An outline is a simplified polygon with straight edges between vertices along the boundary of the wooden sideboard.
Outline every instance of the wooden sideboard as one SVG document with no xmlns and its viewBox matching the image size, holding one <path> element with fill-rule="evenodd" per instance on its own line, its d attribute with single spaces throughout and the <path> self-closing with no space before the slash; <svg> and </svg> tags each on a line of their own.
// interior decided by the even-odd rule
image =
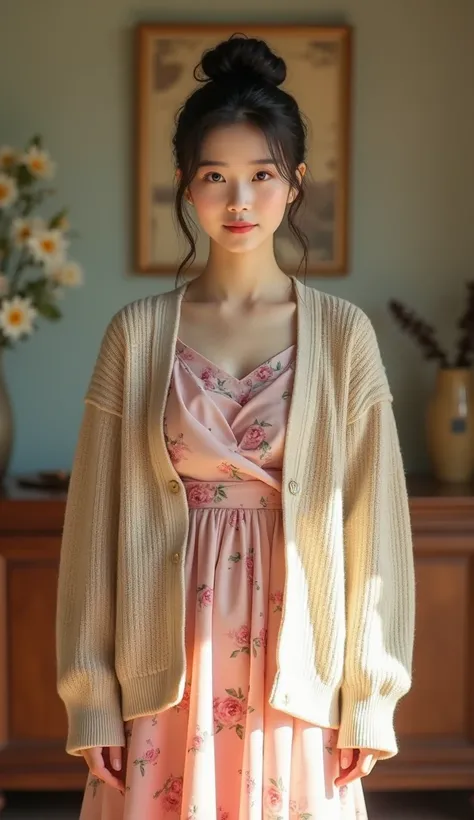
<svg viewBox="0 0 474 820">
<path fill-rule="evenodd" d="M 401 752 L 394 759 L 378 764 L 364 783 L 366 790 L 474 788 L 474 486 L 442 486 L 427 478 L 408 478 L 417 575 L 417 619 L 413 689 L 398 707 L 396 723 Z M 86 772 L 84 760 L 65 754 L 66 719 L 64 708 L 55 690 L 55 610 L 57 575 L 65 496 L 19 489 L 12 478 L 0 492 L 0 790 L 80 790 L 84 788 Z"/>
</svg>

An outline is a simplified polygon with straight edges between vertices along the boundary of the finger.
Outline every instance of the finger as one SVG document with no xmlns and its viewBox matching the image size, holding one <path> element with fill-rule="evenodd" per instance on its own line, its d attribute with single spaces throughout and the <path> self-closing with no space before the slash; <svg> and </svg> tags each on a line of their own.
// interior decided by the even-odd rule
<svg viewBox="0 0 474 820">
<path fill-rule="evenodd" d="M 373 767 L 374 763 L 374 759 L 373 755 L 368 755 L 362 759 L 360 768 L 361 770 L 362 776 L 368 775 Z"/>
<path fill-rule="evenodd" d="M 353 769 L 345 773 L 342 773 L 340 777 L 335 779 L 335 785 L 338 787 L 344 786 L 369 774 L 375 764 L 371 754 L 369 756 L 372 761 L 370 766 L 363 766 L 367 756 L 361 756 L 356 765 Z"/>
<path fill-rule="evenodd" d="M 111 766 L 113 770 L 119 772 L 122 770 L 123 758 L 123 751 L 122 747 L 108 747 L 108 753 Z"/>
<path fill-rule="evenodd" d="M 107 767 L 104 757 L 105 750 L 108 747 L 96 747 L 82 751 L 83 755 L 92 774 L 111 787 L 120 791 L 123 793 L 124 789 L 124 784 L 119 777 L 116 777 Z"/>
<path fill-rule="evenodd" d="M 350 749 L 340 749 L 340 769 L 349 769 L 353 763 L 354 757 L 354 750 L 349 748 Z"/>
<path fill-rule="evenodd" d="M 125 785 L 124 781 L 125 779 L 125 773 L 123 770 L 123 762 L 125 758 L 122 747 L 115 746 L 111 747 L 103 747 L 103 759 L 105 767 L 111 777 L 115 778 L 120 783 L 120 789 L 123 793 Z"/>
</svg>

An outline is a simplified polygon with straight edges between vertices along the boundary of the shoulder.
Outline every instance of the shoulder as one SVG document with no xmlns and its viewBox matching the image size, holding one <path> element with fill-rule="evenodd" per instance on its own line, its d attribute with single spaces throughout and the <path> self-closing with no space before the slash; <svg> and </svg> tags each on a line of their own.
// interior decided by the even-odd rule
<svg viewBox="0 0 474 820">
<path fill-rule="evenodd" d="M 305 291 L 313 291 L 312 296 L 314 309 L 318 311 L 321 324 L 321 345 L 326 350 L 324 360 L 328 363 L 328 367 L 337 368 L 344 381 L 348 407 L 347 412 L 348 420 L 352 421 L 365 413 L 368 408 L 375 403 L 384 400 L 391 401 L 392 397 L 375 330 L 370 319 L 363 309 L 348 300 L 313 289 L 305 287 Z"/>
<path fill-rule="evenodd" d="M 132 361 L 134 366 L 142 366 L 151 357 L 152 341 L 161 307 L 171 303 L 175 300 L 179 289 L 161 294 L 153 295 L 132 301 L 121 308 L 113 315 L 106 327 L 86 395 L 86 400 L 109 412 L 121 415 L 123 398 L 124 376 L 127 361 Z"/>
<path fill-rule="evenodd" d="M 350 353 L 355 349 L 366 346 L 372 349 L 376 340 L 376 335 L 371 321 L 366 313 L 360 307 L 346 299 L 332 295 L 300 283 L 299 290 L 304 299 L 308 298 L 312 300 L 313 310 L 318 313 L 321 324 L 322 333 L 332 346 L 338 345 L 343 347 L 346 353 Z"/>
<path fill-rule="evenodd" d="M 107 340 L 114 341 L 116 345 L 128 346 L 133 343 L 133 338 L 137 334 L 142 337 L 152 333 L 161 310 L 175 302 L 182 288 L 176 288 L 160 294 L 154 294 L 131 301 L 119 309 L 111 318 L 106 328 L 103 341 Z"/>
</svg>

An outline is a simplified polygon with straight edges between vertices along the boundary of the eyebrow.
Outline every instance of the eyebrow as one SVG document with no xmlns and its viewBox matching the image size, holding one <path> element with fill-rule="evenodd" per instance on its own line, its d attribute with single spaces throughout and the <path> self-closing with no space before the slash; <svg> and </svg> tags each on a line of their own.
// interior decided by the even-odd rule
<svg viewBox="0 0 474 820">
<path fill-rule="evenodd" d="M 229 167 L 229 163 L 218 161 L 204 160 L 199 163 L 198 167 L 206 167 L 210 166 L 223 167 Z M 274 159 L 268 158 L 253 160 L 248 163 L 250 165 L 275 165 Z"/>
</svg>

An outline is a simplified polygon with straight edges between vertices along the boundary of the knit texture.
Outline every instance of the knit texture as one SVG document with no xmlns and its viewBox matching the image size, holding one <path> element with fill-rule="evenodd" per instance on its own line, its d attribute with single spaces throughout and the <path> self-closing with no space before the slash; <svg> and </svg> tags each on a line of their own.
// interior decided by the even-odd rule
<svg viewBox="0 0 474 820">
<path fill-rule="evenodd" d="M 410 689 L 414 626 L 414 571 L 407 492 L 390 391 L 373 328 L 364 312 L 348 302 L 305 286 L 293 278 L 297 310 L 297 357 L 284 454 L 282 496 L 287 571 L 282 619 L 277 650 L 277 671 L 270 695 L 270 705 L 312 723 L 339 729 L 339 747 L 372 747 L 388 758 L 398 752 L 393 717 L 398 700 Z M 115 315 L 106 331 L 90 383 L 70 482 L 61 554 L 57 612 L 58 690 L 68 712 L 67 752 L 74 754 L 93 746 L 125 745 L 123 721 L 164 710 L 181 701 L 186 677 L 184 637 L 185 612 L 184 562 L 189 522 L 184 487 L 170 459 L 163 434 L 163 421 L 185 287 L 134 302 Z"/>
</svg>

